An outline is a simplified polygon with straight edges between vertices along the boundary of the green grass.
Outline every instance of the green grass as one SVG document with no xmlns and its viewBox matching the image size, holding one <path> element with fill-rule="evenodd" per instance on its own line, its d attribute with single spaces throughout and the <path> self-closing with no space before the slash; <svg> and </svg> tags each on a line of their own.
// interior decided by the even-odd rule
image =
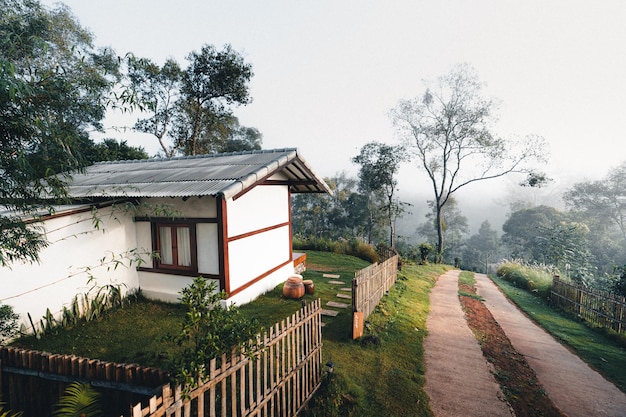
<svg viewBox="0 0 626 417">
<path fill-rule="evenodd" d="M 369 318 L 369 329 L 363 339 L 355 341 L 351 339 L 351 308 L 343 309 L 337 317 L 324 317 L 323 340 L 323 360 L 334 363 L 335 373 L 324 380 L 324 386 L 311 404 L 319 404 L 317 408 L 308 410 L 306 415 L 313 416 L 349 415 L 356 416 L 431 416 L 428 397 L 423 390 L 424 383 L 423 340 L 426 335 L 425 323 L 429 309 L 429 293 L 439 275 L 450 267 L 439 265 L 419 266 L 405 263 L 396 284 Z M 125 363 L 136 363 L 168 369 L 170 359 L 176 355 L 176 347 L 162 338 L 179 333 L 185 310 L 182 306 L 140 300 L 107 313 L 103 318 L 57 331 L 57 335 L 48 335 L 39 340 L 33 337 L 19 339 L 16 344 L 33 349 Z M 354 272 L 369 264 L 356 257 L 323 252 L 307 251 L 307 269 L 303 278 L 314 280 L 315 294 L 303 297 L 308 302 L 320 298 L 323 305 L 332 300 L 350 304 L 350 300 L 336 298 L 340 288 L 350 287 Z M 282 284 L 249 304 L 240 307 L 241 312 L 256 319 L 266 328 L 287 317 L 301 308 L 301 301 L 282 298 Z M 339 274 L 342 284 L 330 284 L 324 273 Z"/>
<path fill-rule="evenodd" d="M 47 335 L 39 339 L 32 336 L 19 338 L 13 345 L 59 354 L 67 354 L 120 363 L 136 363 L 168 370 L 170 366 L 169 359 L 177 353 L 177 346 L 162 339 L 169 334 L 174 335 L 180 332 L 185 310 L 182 305 L 154 302 L 139 298 L 138 300 L 109 312 L 99 319 L 88 322 L 83 321 L 76 325 L 63 329 L 57 329 L 55 334 Z"/>
<path fill-rule="evenodd" d="M 512 301 L 516 303 L 525 313 L 543 327 L 557 339 L 574 350 L 578 356 L 599 372 L 606 378 L 614 382 L 622 391 L 626 392 L 626 349 L 613 339 L 604 335 L 598 331 L 590 328 L 583 323 L 565 314 L 550 308 L 543 299 L 517 287 L 502 279 L 491 276 L 494 281 Z"/>
</svg>

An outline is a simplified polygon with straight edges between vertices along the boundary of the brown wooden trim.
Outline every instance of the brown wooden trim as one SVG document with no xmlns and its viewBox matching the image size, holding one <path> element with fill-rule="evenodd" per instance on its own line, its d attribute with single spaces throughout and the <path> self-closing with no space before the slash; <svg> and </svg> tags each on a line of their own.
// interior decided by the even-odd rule
<svg viewBox="0 0 626 417">
<path fill-rule="evenodd" d="M 225 291 L 228 295 L 230 291 L 230 280 L 229 257 L 228 243 L 227 208 L 227 203 L 225 198 L 221 195 L 217 197 L 217 208 L 219 221 L 218 222 L 218 252 L 220 276 L 220 289 Z"/>
<path fill-rule="evenodd" d="M 231 292 L 227 292 L 228 296 L 227 298 L 230 298 L 235 295 L 239 293 L 268 276 L 273 273 L 287 265 L 292 261 L 290 258 L 289 260 L 273 268 L 254 279 L 248 282 L 235 290 Z"/>
<path fill-rule="evenodd" d="M 153 217 L 139 216 L 134 218 L 134 222 L 148 222 L 171 223 L 218 223 L 218 217 L 212 218 L 199 218 L 191 217 L 193 218 L 183 217 L 177 217 L 173 218 L 169 217 L 166 218 L 162 217 Z"/>
<path fill-rule="evenodd" d="M 290 225 L 290 221 L 271 226 L 260 229 L 242 234 L 229 238 L 228 237 L 228 242 L 231 242 L 237 240 L 264 233 L 268 231 L 269 231 L 281 228 Z"/>
<path fill-rule="evenodd" d="M 292 215 L 291 194 L 291 190 L 288 190 L 287 200 L 288 212 L 289 234 L 289 259 L 293 259 L 293 236 Z"/>
<path fill-rule="evenodd" d="M 176 270 L 168 269 L 152 268 L 144 267 L 140 267 L 136 269 L 141 272 L 148 272 L 152 273 L 165 274 L 179 276 L 192 277 L 196 277 L 201 276 L 208 279 L 222 279 L 221 274 L 217 274 L 203 273 L 194 271 Z"/>
<path fill-rule="evenodd" d="M 123 200 L 121 201 L 109 201 L 105 203 L 95 203 L 75 204 L 78 205 L 87 205 L 87 207 L 79 208 L 59 213 L 43 215 L 37 218 L 32 218 L 24 220 L 24 224 L 29 224 L 41 222 L 54 219 L 92 211 L 94 207 L 98 209 L 114 206 L 114 205 L 130 201 L 132 200 Z"/>
<path fill-rule="evenodd" d="M 159 227 L 163 226 L 167 227 L 172 226 L 175 228 L 178 225 L 189 228 L 190 237 L 191 261 L 191 265 L 188 267 L 177 265 L 178 261 L 178 250 L 172 253 L 175 264 L 172 265 L 162 264 L 158 258 L 154 258 L 153 265 L 155 269 L 162 271 L 173 271 L 177 273 L 190 274 L 198 275 L 197 250 L 196 222 L 152 222 L 152 228 L 153 250 L 156 253 L 160 247 L 160 238 Z M 176 241 L 177 237 L 174 233 L 172 236 L 172 241 L 174 246 L 178 246 Z"/>
</svg>

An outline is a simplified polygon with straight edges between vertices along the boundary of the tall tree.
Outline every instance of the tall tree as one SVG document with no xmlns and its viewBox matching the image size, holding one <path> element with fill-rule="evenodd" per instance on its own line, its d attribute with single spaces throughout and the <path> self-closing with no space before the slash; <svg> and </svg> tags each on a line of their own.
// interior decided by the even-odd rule
<svg viewBox="0 0 626 417">
<path fill-rule="evenodd" d="M 460 65 L 444 76 L 440 77 L 434 86 L 427 85 L 424 93 L 415 99 L 402 101 L 392 110 L 391 115 L 401 139 L 413 148 L 418 163 L 427 174 L 433 188 L 438 239 L 437 250 L 441 259 L 444 248 L 442 211 L 452 195 L 461 188 L 476 182 L 500 177 L 515 172 L 532 172 L 527 163 L 542 159 L 545 154 L 541 137 L 529 136 L 519 143 L 504 140 L 491 132 L 494 120 L 494 102 L 483 97 L 482 86 L 474 70 L 466 65 Z"/>
<path fill-rule="evenodd" d="M 238 150 L 260 149 L 261 135 L 257 129 L 241 126 L 231 110 L 233 106 L 244 105 L 250 102 L 248 83 L 252 75 L 251 65 L 244 62 L 243 58 L 228 45 L 220 52 L 211 45 L 204 45 L 200 52 L 192 52 L 187 56 L 188 66 L 183 70 L 175 60 L 169 58 L 162 67 L 147 59 L 130 58 L 129 63 L 129 79 L 140 101 L 144 104 L 147 117 L 139 119 L 135 125 L 136 130 L 154 135 L 157 139 L 165 156 L 171 157 L 177 154 L 192 155 Z"/>
<path fill-rule="evenodd" d="M 594 218 L 610 220 L 613 224 L 619 228 L 623 239 L 626 239 L 626 161 L 616 168 L 612 169 L 604 179 L 599 181 L 580 182 L 576 184 L 564 194 L 563 198 L 568 206 L 576 210 L 581 211 Z"/>
<path fill-rule="evenodd" d="M 442 209 L 438 220 L 436 205 L 434 201 L 428 201 L 428 205 L 431 210 L 425 214 L 427 221 L 417 228 L 417 233 L 425 238 L 430 242 L 436 242 L 438 238 L 438 224 L 442 225 L 441 226 L 442 238 L 446 248 L 443 254 L 441 254 L 441 259 L 445 259 L 448 261 L 453 261 L 455 257 L 460 255 L 463 240 L 463 236 L 467 234 L 469 230 L 467 218 L 463 215 L 458 206 L 457 200 L 452 196 L 448 202 Z"/>
<path fill-rule="evenodd" d="M 489 264 L 496 261 L 499 254 L 500 246 L 500 239 L 497 232 L 492 229 L 489 221 L 485 220 L 481 224 L 477 234 L 472 235 L 466 242 L 464 250 L 463 260 L 463 264 L 465 268 L 479 271 L 485 273 L 489 272 Z"/>
<path fill-rule="evenodd" d="M 400 167 L 400 163 L 404 161 L 406 153 L 403 147 L 388 145 L 377 142 L 370 142 L 362 147 L 359 154 L 352 159 L 353 162 L 360 165 L 359 176 L 359 190 L 373 200 L 375 200 L 377 194 L 381 194 L 384 199 L 384 203 L 380 209 L 386 213 L 386 221 L 389 228 L 389 244 L 391 248 L 395 248 L 396 234 L 395 224 L 397 218 L 403 211 L 403 204 L 396 198 L 394 198 L 398 181 L 396 177 Z"/>
<path fill-rule="evenodd" d="M 108 106 L 117 102 L 113 88 L 119 80 L 119 62 L 112 50 L 97 50 L 93 47 L 91 34 L 82 28 L 65 6 L 50 10 L 31 0 L 0 0 L 0 142 L 0 204 L 14 213 L 0 217 L 0 265 L 6 265 L 16 260 L 34 261 L 38 259 L 38 251 L 46 245 L 45 239 L 33 225 L 27 227 L 22 216 L 35 217 L 65 197 L 65 178 L 55 175 L 61 172 L 70 172 L 81 167 L 80 142 L 87 138 L 89 130 L 102 129 L 101 121 Z"/>
</svg>

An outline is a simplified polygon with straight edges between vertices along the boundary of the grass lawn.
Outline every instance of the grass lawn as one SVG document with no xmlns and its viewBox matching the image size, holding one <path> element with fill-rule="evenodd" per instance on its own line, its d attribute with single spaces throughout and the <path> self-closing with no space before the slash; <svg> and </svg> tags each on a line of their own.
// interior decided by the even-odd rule
<svg viewBox="0 0 626 417">
<path fill-rule="evenodd" d="M 538 323 L 557 339 L 574 350 L 578 356 L 608 379 L 615 383 L 622 391 L 626 392 L 626 349 L 615 340 L 604 335 L 599 331 L 590 328 L 583 323 L 574 319 L 570 316 L 556 311 L 548 306 L 544 300 L 514 286 L 506 281 L 494 276 L 489 276 L 511 300 L 515 302 L 525 313 Z"/>
<path fill-rule="evenodd" d="M 339 415 L 348 411 L 355 416 L 431 416 L 428 400 L 424 390 L 423 340 L 426 334 L 425 325 L 429 307 L 429 293 L 437 277 L 448 268 L 441 265 L 419 266 L 405 263 L 396 284 L 370 317 L 366 337 L 360 341 L 351 341 L 351 308 L 341 309 L 337 317 L 325 317 L 323 356 L 325 362 L 334 362 L 335 373 L 328 379 L 311 405 L 319 405 L 307 411 L 308 415 Z M 15 344 L 33 349 L 124 363 L 132 363 L 169 369 L 169 359 L 176 355 L 176 346 L 164 340 L 164 336 L 178 334 L 185 312 L 182 306 L 140 300 L 106 314 L 104 318 L 57 331 L 56 335 L 46 336 L 39 340 L 32 337 L 19 339 Z M 307 302 L 320 298 L 324 306 L 331 300 L 350 304 L 350 300 L 336 297 L 340 293 L 350 294 L 340 289 L 350 287 L 354 272 L 368 265 L 366 261 L 354 257 L 323 252 L 307 251 L 307 269 L 303 278 L 314 280 L 315 293 L 304 297 Z M 249 304 L 240 307 L 241 312 L 255 318 L 266 328 L 287 317 L 302 307 L 301 301 L 282 298 L 282 284 Z M 324 277 L 324 273 L 339 275 L 338 279 Z M 332 284 L 333 279 L 343 284 Z"/>
</svg>

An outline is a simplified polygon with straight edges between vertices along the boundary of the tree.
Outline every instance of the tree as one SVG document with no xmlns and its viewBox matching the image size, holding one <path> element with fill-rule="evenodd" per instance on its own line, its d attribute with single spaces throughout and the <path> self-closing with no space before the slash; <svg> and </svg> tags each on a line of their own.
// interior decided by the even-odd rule
<svg viewBox="0 0 626 417">
<path fill-rule="evenodd" d="M 548 229 L 566 219 L 565 214 L 551 207 L 545 206 L 539 206 L 534 208 L 524 209 L 512 213 L 502 226 L 504 233 L 502 237 L 502 241 L 506 246 L 509 256 L 516 258 L 522 258 L 529 261 L 541 259 L 542 255 L 537 244 L 537 239 L 543 229 Z"/>
<path fill-rule="evenodd" d="M 0 265 L 4 266 L 16 260 L 37 261 L 39 250 L 48 244 L 36 224 L 25 225 L 23 215 L 37 220 L 43 211 L 52 210 L 52 204 L 66 201 L 65 185 L 67 177 L 55 174 L 74 171 L 82 166 L 79 143 L 87 137 L 90 130 L 102 130 L 101 122 L 107 108 L 115 103 L 128 103 L 128 96 L 115 96 L 114 88 L 119 80 L 119 61 L 112 50 L 95 50 L 90 33 L 84 30 L 64 5 L 49 11 L 37 2 L 29 0 L 0 0 L 0 142 L 0 204 L 14 213 L 0 217 Z"/>
<path fill-rule="evenodd" d="M 149 115 L 145 118 L 139 119 L 134 126 L 136 130 L 154 135 L 157 139 L 166 157 L 171 157 L 177 154 L 192 155 L 238 150 L 260 149 L 261 135 L 257 129 L 240 126 L 238 119 L 232 113 L 232 106 L 244 105 L 250 102 L 248 84 L 252 74 L 251 65 L 244 62 L 242 57 L 227 44 L 222 51 L 218 51 L 211 45 L 204 45 L 200 52 L 191 52 L 187 57 L 189 64 L 184 70 L 172 59 L 167 60 L 161 67 L 147 59 L 130 58 L 128 72 L 130 82 Z"/>
<path fill-rule="evenodd" d="M 359 190 L 372 199 L 376 199 L 376 194 L 381 193 L 384 198 L 384 203 L 381 208 L 386 214 L 386 219 L 389 230 L 389 245 L 393 250 L 395 247 L 396 236 L 395 223 L 397 218 L 403 211 L 403 205 L 394 197 L 397 185 L 397 180 L 396 176 L 399 169 L 399 165 L 405 158 L 405 152 L 403 147 L 399 146 L 392 146 L 376 142 L 372 142 L 363 146 L 359 154 L 352 159 L 353 163 L 360 164 L 359 177 Z"/>
<path fill-rule="evenodd" d="M 444 249 L 442 210 L 456 191 L 472 183 L 497 178 L 515 172 L 531 173 L 529 163 L 544 158 L 543 139 L 536 136 L 529 136 L 519 143 L 502 139 L 491 132 L 494 119 L 494 102 L 483 97 L 481 90 L 482 86 L 473 69 L 466 65 L 460 65 L 438 80 L 436 85 L 427 87 L 422 96 L 411 100 L 403 100 L 392 110 L 391 115 L 401 139 L 413 148 L 418 163 L 426 172 L 433 190 L 436 213 L 437 239 L 437 250 L 441 259 Z"/>
<path fill-rule="evenodd" d="M 438 219 L 441 226 L 442 239 L 446 247 L 444 254 L 439 254 L 439 263 L 444 259 L 451 261 L 455 256 L 459 256 L 461 250 L 463 238 L 469 231 L 467 218 L 463 216 L 460 210 L 456 199 L 453 196 L 442 209 Z M 428 205 L 430 209 L 426 214 L 427 221 L 417 228 L 417 233 L 425 238 L 430 242 L 435 242 L 439 239 L 437 233 L 438 227 L 436 205 L 434 201 L 428 201 Z"/>
<path fill-rule="evenodd" d="M 586 213 L 589 217 L 601 219 L 608 219 L 614 223 L 619 229 L 623 239 L 626 239 L 626 161 L 616 168 L 612 169 L 604 179 L 599 181 L 581 182 L 576 184 L 569 190 L 565 193 L 563 197 L 567 205 L 572 208 Z"/>
<path fill-rule="evenodd" d="M 481 223 L 477 234 L 472 235 L 466 242 L 463 259 L 463 264 L 467 269 L 474 270 L 485 273 L 489 272 L 489 264 L 497 260 L 500 248 L 500 239 L 497 232 L 491 228 L 490 222 L 486 220 Z"/>
</svg>

